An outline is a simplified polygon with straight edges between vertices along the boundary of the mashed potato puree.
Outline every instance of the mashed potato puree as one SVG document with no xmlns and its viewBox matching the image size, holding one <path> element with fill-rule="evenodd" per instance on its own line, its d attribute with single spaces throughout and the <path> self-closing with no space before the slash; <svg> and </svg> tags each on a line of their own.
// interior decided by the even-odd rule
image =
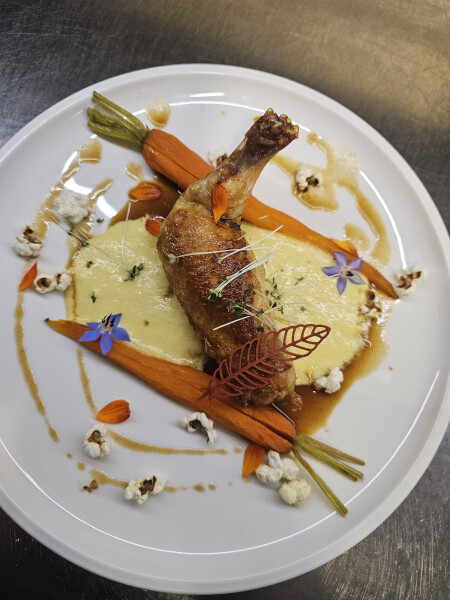
<svg viewBox="0 0 450 600">
<path fill-rule="evenodd" d="M 126 238 L 124 247 L 125 259 L 129 269 L 141 263 L 145 266 L 135 279 L 124 281 L 129 274 L 123 264 L 121 247 L 124 228 L 124 222 L 116 223 L 104 233 L 96 237 L 75 256 L 73 267 L 73 284 L 66 294 L 68 318 L 79 322 L 98 321 L 110 313 L 122 313 L 121 325 L 128 331 L 133 346 L 139 351 L 167 360 L 201 369 L 206 358 L 201 345 L 180 304 L 169 288 L 156 248 L 157 239 L 145 230 L 145 217 L 127 223 Z M 264 241 L 263 246 L 276 246 L 277 257 L 266 265 L 267 289 L 281 296 L 276 307 L 283 306 L 283 313 L 276 311 L 271 313 L 280 328 L 299 323 L 325 324 L 331 327 L 330 335 L 310 356 L 294 362 L 298 384 L 307 384 L 328 373 L 332 365 L 344 369 L 361 350 L 367 331 L 367 324 L 360 311 L 360 306 L 365 303 L 367 286 L 349 284 L 341 297 L 336 291 L 336 278 L 327 278 L 320 268 L 334 264 L 332 255 L 309 244 L 277 233 Z M 253 243 L 268 232 L 244 222 L 242 226 L 248 243 Z M 269 250 L 258 250 L 259 257 Z"/>
</svg>

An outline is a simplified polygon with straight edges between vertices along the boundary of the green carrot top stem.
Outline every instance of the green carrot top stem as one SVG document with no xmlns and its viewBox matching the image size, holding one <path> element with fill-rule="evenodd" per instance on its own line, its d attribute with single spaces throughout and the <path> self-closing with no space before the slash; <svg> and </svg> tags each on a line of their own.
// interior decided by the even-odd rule
<svg viewBox="0 0 450 600">
<path fill-rule="evenodd" d="M 148 134 L 149 130 L 139 119 L 129 112 L 114 103 L 97 92 L 93 91 L 93 101 L 98 107 L 88 109 L 88 127 L 96 133 L 112 137 L 126 140 L 141 147 Z"/>
</svg>

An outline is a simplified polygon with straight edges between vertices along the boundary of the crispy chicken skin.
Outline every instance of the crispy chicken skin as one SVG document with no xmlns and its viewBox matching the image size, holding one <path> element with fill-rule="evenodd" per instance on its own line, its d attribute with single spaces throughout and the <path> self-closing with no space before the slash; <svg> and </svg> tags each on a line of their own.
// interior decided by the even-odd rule
<svg viewBox="0 0 450 600">
<path fill-rule="evenodd" d="M 265 295 L 264 288 L 265 271 L 263 266 L 255 268 L 231 281 L 223 290 L 221 297 L 210 297 L 210 290 L 215 288 L 229 276 L 253 261 L 255 257 L 251 250 L 242 250 L 225 259 L 220 263 L 209 254 L 200 254 L 180 258 L 171 264 L 168 254 L 177 256 L 198 252 L 217 252 L 221 250 L 244 248 L 247 244 L 240 227 L 241 215 L 254 186 L 263 168 L 274 155 L 298 136 L 298 126 L 294 125 L 286 115 L 277 116 L 271 108 L 247 132 L 243 141 L 232 154 L 203 179 L 192 183 L 179 198 L 164 223 L 158 241 L 158 251 L 171 287 L 180 302 L 204 347 L 206 353 L 218 362 L 229 357 L 234 350 L 262 333 L 261 320 L 255 316 L 214 331 L 214 327 L 235 320 L 235 303 L 244 301 L 251 312 L 268 309 L 270 304 Z M 278 375 L 264 388 L 248 392 L 241 398 L 243 402 L 261 405 L 284 399 L 293 393 L 295 379 L 294 369 L 290 368 L 286 373 Z M 223 217 L 216 223 L 212 215 L 211 202 L 215 183 L 221 184 L 227 192 L 228 208 Z M 276 329 L 275 325 L 264 326 L 265 331 Z M 219 258 L 225 254 L 216 254 Z"/>
</svg>

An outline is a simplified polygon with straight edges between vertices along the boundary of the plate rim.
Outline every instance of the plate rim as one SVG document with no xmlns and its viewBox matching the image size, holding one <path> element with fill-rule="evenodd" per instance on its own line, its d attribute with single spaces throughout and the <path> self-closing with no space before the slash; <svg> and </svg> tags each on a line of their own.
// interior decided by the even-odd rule
<svg viewBox="0 0 450 600">
<path fill-rule="evenodd" d="M 335 541 L 308 558 L 314 557 L 307 569 L 298 573 L 298 561 L 263 574 L 209 582 L 160 579 L 119 569 L 97 559 L 93 565 L 91 557 L 86 560 L 84 554 L 41 528 L 36 520 L 31 517 L 0 487 L 1 506 L 9 516 L 40 542 L 66 559 L 89 571 L 128 585 L 146 587 L 153 582 L 158 587 L 151 587 L 156 591 L 182 591 L 186 593 L 219 593 L 241 591 L 274 584 L 307 572 L 338 556 L 366 537 L 396 510 L 420 479 L 430 463 L 444 436 L 450 416 L 450 396 L 448 381 L 438 414 L 418 457 L 392 493 L 368 516 L 350 529 L 346 536 Z M 366 121 L 333 99 L 300 83 L 263 71 L 230 65 L 191 63 L 144 68 L 109 78 L 84 88 L 52 105 L 17 132 L 0 150 L 0 165 L 29 135 L 62 112 L 90 96 L 93 89 L 106 90 L 123 87 L 132 82 L 161 75 L 179 74 L 186 75 L 202 74 L 239 76 L 248 80 L 263 78 L 266 83 L 298 92 L 319 103 L 359 129 L 365 136 L 369 136 L 394 163 L 396 167 L 407 173 L 410 185 L 414 186 L 414 191 L 428 211 L 429 218 L 444 256 L 448 272 L 450 259 L 450 242 L 445 225 L 431 197 L 413 169 L 393 146 Z M 2 443 L 2 448 L 21 472 L 21 476 L 26 475 Z M 338 544 L 340 548 L 337 555 L 334 548 Z M 170 588 L 164 585 L 158 586 L 158 582 L 169 584 Z"/>
</svg>

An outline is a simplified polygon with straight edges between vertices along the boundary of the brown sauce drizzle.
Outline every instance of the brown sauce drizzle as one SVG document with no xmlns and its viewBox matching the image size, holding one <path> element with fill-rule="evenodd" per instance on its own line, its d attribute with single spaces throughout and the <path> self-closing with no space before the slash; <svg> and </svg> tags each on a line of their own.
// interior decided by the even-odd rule
<svg viewBox="0 0 450 600">
<path fill-rule="evenodd" d="M 126 165 L 125 171 L 128 176 L 132 179 L 138 182 L 144 181 L 145 179 L 143 169 L 141 165 L 137 163 L 131 162 Z"/>
<path fill-rule="evenodd" d="M 99 486 L 104 485 L 111 485 L 125 489 L 128 485 L 128 481 L 118 479 L 110 476 L 106 473 L 100 470 L 92 469 L 90 472 L 91 478 L 95 479 Z"/>
<path fill-rule="evenodd" d="M 86 162 L 91 163 L 99 162 L 101 159 L 101 146 L 100 142 L 97 138 L 93 138 L 82 144 L 77 150 L 75 157 L 67 168 L 62 174 L 57 183 L 53 185 L 43 202 L 41 204 L 31 226 L 38 236 L 43 240 L 48 232 L 50 221 L 55 221 L 49 215 L 49 211 L 53 211 L 55 204 L 55 200 L 61 193 L 66 182 L 79 171 L 82 164 Z"/>
<path fill-rule="evenodd" d="M 31 226 L 41 240 L 45 240 L 51 222 L 59 222 L 58 217 L 53 214 L 55 199 L 62 191 L 66 182 L 77 173 L 83 163 L 92 163 L 99 162 L 101 158 L 101 143 L 97 138 L 93 138 L 79 146 L 73 159 L 68 167 L 61 175 L 57 183 L 52 187 L 40 206 L 32 222 Z M 24 345 L 24 329 L 23 325 L 24 307 L 23 292 L 19 291 L 17 303 L 14 315 L 15 319 L 15 339 L 19 363 L 22 369 L 24 378 L 39 414 L 43 416 L 50 436 L 53 441 L 59 442 L 59 436 L 57 432 L 48 420 L 44 403 L 41 397 L 35 377 L 30 365 L 29 358 Z M 92 190 L 89 196 L 94 204 L 98 196 L 109 188 L 108 180 Z"/>
<path fill-rule="evenodd" d="M 375 245 L 370 255 L 371 261 L 376 267 L 381 268 L 387 266 L 391 255 L 391 249 L 386 228 L 380 215 L 373 204 L 363 193 L 360 189 L 358 180 L 359 170 L 357 159 L 352 153 L 327 142 L 314 133 L 308 133 L 307 141 L 321 149 L 325 154 L 327 161 L 327 166 L 323 168 L 302 163 L 285 156 L 278 156 L 271 160 L 292 178 L 292 192 L 300 201 L 311 209 L 318 210 L 335 211 L 338 207 L 335 186 L 346 189 L 353 197 L 360 213 L 375 235 Z M 302 166 L 310 168 L 322 181 L 317 187 L 310 186 L 306 192 L 299 192 L 296 185 L 295 176 L 297 169 Z"/>
<path fill-rule="evenodd" d="M 23 325 L 24 307 L 24 292 L 19 290 L 16 308 L 14 313 L 15 321 L 14 331 L 18 360 L 22 370 L 24 378 L 30 393 L 35 403 L 35 406 L 39 414 L 43 417 L 46 424 L 49 435 L 54 442 L 59 442 L 59 436 L 57 432 L 50 423 L 47 416 L 45 406 L 40 394 L 38 386 L 33 372 L 30 365 L 29 359 L 24 342 L 24 329 Z"/>
<path fill-rule="evenodd" d="M 368 237 L 362 229 L 358 225 L 347 223 L 344 228 L 344 235 L 346 239 L 352 242 L 358 251 L 359 256 L 364 256 L 368 252 L 370 245 L 370 241 Z"/>
<path fill-rule="evenodd" d="M 288 402 L 280 403 L 280 407 L 294 422 L 298 433 L 314 434 L 319 429 L 326 426 L 328 418 L 351 386 L 358 380 L 369 375 L 381 364 L 388 354 L 390 348 L 383 338 L 384 327 L 393 305 L 387 300 L 383 307 L 383 315 L 380 323 L 373 323 L 370 328 L 369 339 L 370 345 L 363 348 L 361 352 L 344 371 L 344 380 L 342 386 L 336 393 L 328 394 L 322 391 L 317 391 L 311 386 L 297 386 L 295 391 L 301 395 L 303 404 L 299 406 Z"/>
<path fill-rule="evenodd" d="M 225 448 L 210 449 L 184 448 L 177 448 L 154 445 L 134 440 L 109 428 L 108 432 L 109 436 L 119 445 L 133 451 L 160 454 L 174 454 L 194 455 L 217 454 L 224 455 L 229 453 Z M 83 354 L 81 349 L 77 349 L 77 357 L 81 381 L 86 400 L 91 410 L 93 417 L 96 418 L 98 410 L 95 404 L 90 385 L 90 380 L 86 370 Z"/>
</svg>

